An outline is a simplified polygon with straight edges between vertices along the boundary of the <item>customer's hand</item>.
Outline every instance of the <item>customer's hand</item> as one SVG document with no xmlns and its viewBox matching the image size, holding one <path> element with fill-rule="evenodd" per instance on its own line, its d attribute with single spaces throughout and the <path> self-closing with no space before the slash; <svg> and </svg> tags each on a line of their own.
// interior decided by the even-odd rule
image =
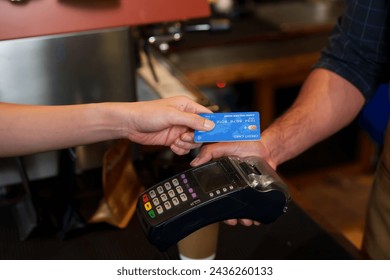
<svg viewBox="0 0 390 280">
<path fill-rule="evenodd" d="M 134 110 L 129 111 L 128 124 L 127 123 L 128 133 L 128 138 L 133 141 L 145 145 L 156 145 L 169 146 L 173 152 L 179 155 L 187 154 L 192 149 L 199 147 L 201 145 L 193 142 L 193 130 L 199 130 L 203 131 L 210 130 L 214 128 L 213 122 L 198 115 L 200 113 L 212 113 L 211 111 L 188 98 L 183 96 L 151 101 L 134 103 Z"/>
<path fill-rule="evenodd" d="M 191 140 L 192 129 L 209 130 L 214 127 L 214 123 L 199 116 L 198 113 L 211 113 L 211 111 L 186 97 L 174 97 L 165 99 L 142 102 L 108 102 L 84 104 L 51 106 L 14 104 L 0 102 L 0 157 L 16 156 L 61 149 L 116 139 L 129 139 L 142 145 L 157 145 L 170 146 L 173 151 L 178 154 L 186 154 L 192 149 L 200 146 Z M 184 132 L 188 134 L 183 141 L 181 137 Z"/>
</svg>

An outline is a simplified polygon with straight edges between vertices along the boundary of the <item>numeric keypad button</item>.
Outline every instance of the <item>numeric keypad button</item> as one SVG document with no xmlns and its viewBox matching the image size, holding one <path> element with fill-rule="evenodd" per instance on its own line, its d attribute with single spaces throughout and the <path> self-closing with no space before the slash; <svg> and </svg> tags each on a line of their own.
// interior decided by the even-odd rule
<svg viewBox="0 0 390 280">
<path fill-rule="evenodd" d="M 163 207 L 160 205 L 156 207 L 156 210 L 158 214 L 162 214 L 164 211 Z"/>
<path fill-rule="evenodd" d="M 172 200 L 173 205 L 176 206 L 180 203 L 178 198 L 176 197 L 175 196 Z"/>
<path fill-rule="evenodd" d="M 183 193 L 183 188 L 181 186 L 177 186 L 176 189 L 177 193 L 179 194 Z"/>
<path fill-rule="evenodd" d="M 151 190 L 149 193 L 150 197 L 152 198 L 156 197 L 156 193 L 155 190 Z"/>
<path fill-rule="evenodd" d="M 180 194 L 180 199 L 184 202 L 188 200 L 187 195 L 185 193 L 181 193 L 183 194 Z"/>
<path fill-rule="evenodd" d="M 164 190 L 162 186 L 158 186 L 157 188 L 157 192 L 160 194 L 164 193 Z"/>
<path fill-rule="evenodd" d="M 168 182 L 167 181 L 164 185 L 166 190 L 170 190 L 171 188 L 171 184 Z"/>
<path fill-rule="evenodd" d="M 160 196 L 160 197 L 163 202 L 167 201 L 168 199 L 167 195 L 165 193 Z"/>
<path fill-rule="evenodd" d="M 169 190 L 168 193 L 169 197 L 172 198 L 175 196 L 175 192 L 173 190 Z"/>
<path fill-rule="evenodd" d="M 152 201 L 155 206 L 159 205 L 160 203 L 159 199 L 158 198 L 154 198 Z"/>
<path fill-rule="evenodd" d="M 179 185 L 179 183 L 178 179 L 173 179 L 172 182 L 175 187 Z"/>
<path fill-rule="evenodd" d="M 170 208 L 172 207 L 169 201 L 165 201 L 167 202 L 164 202 L 164 206 L 166 210 L 172 209 Z"/>
</svg>

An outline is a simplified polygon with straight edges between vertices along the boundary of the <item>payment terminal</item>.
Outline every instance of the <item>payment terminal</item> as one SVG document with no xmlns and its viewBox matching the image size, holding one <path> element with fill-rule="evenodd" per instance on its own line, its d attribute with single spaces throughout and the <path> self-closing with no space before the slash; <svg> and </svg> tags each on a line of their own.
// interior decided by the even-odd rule
<svg viewBox="0 0 390 280">
<path fill-rule="evenodd" d="M 263 224 L 271 223 L 287 210 L 290 194 L 287 186 L 265 160 L 255 157 L 240 158 L 236 157 L 222 157 L 199 166 L 189 169 L 151 187 L 140 196 L 137 205 L 137 213 L 142 227 L 149 241 L 162 251 L 164 251 L 188 235 L 200 228 L 216 222 L 234 218 L 246 218 L 255 220 Z"/>
</svg>

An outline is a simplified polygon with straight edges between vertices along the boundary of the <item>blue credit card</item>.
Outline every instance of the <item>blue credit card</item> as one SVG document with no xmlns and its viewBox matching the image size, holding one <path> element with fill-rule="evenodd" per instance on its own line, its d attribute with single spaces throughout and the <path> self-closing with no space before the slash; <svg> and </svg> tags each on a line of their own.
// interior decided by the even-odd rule
<svg viewBox="0 0 390 280">
<path fill-rule="evenodd" d="M 258 112 L 231 112 L 227 113 L 223 113 L 199 114 L 201 116 L 209 119 L 215 123 L 215 127 L 210 131 L 201 131 L 195 130 L 194 137 L 194 142 L 198 143 L 209 142 L 220 142 L 243 141 L 252 141 L 260 139 L 260 118 Z"/>
</svg>

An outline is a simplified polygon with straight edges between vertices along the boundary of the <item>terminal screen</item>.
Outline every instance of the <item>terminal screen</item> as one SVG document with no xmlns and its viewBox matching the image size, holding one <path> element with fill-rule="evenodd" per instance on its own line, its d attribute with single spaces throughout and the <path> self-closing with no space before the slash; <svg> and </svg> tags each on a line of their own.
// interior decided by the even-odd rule
<svg viewBox="0 0 390 280">
<path fill-rule="evenodd" d="M 223 187 L 230 184 L 232 180 L 230 179 L 226 172 L 218 162 L 215 162 L 196 169 L 193 172 L 193 174 L 203 191 L 207 193 Z"/>
</svg>

